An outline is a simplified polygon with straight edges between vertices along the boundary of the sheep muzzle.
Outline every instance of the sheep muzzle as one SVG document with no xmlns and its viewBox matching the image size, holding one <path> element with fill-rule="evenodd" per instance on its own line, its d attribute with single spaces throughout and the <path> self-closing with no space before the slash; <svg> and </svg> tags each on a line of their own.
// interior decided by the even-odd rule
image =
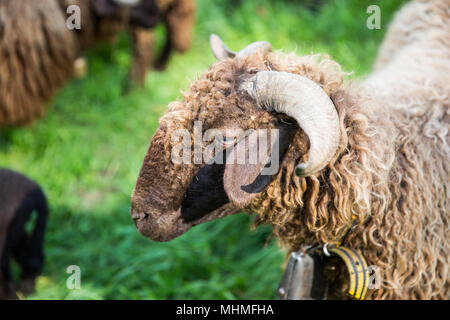
<svg viewBox="0 0 450 320">
<path fill-rule="evenodd" d="M 177 166 L 167 159 L 163 150 L 168 133 L 166 126 L 161 126 L 155 133 L 149 148 L 131 198 L 131 216 L 141 234 L 155 241 L 169 241 L 179 236 L 195 225 L 232 214 L 239 210 L 229 202 L 224 191 L 216 188 L 217 180 L 224 174 L 220 167 L 213 165 L 206 165 L 200 166 L 192 164 Z M 217 199 L 214 203 L 210 202 L 211 198 Z"/>
<path fill-rule="evenodd" d="M 199 219 L 193 221 L 187 222 L 182 218 L 181 211 L 181 207 L 175 211 L 162 213 L 157 211 L 147 212 L 136 210 L 133 204 L 137 201 L 135 196 L 133 194 L 132 201 L 131 217 L 134 221 L 139 232 L 144 236 L 153 240 L 162 242 L 169 241 L 181 235 L 193 226 L 212 220 L 224 217 L 239 212 L 231 203 L 227 204 L 211 212 Z"/>
</svg>

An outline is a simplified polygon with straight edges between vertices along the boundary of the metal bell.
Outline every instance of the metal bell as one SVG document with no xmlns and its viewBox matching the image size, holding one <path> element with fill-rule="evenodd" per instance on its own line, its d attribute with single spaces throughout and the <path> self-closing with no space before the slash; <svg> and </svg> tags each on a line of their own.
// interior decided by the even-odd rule
<svg viewBox="0 0 450 320">
<path fill-rule="evenodd" d="M 291 300 L 302 300 L 323 299 L 325 295 L 325 288 L 323 280 L 322 267 L 323 259 L 318 255 L 313 253 L 313 255 L 301 250 L 302 251 L 294 252 L 291 255 L 284 273 L 277 290 L 277 295 L 280 299 Z"/>
</svg>

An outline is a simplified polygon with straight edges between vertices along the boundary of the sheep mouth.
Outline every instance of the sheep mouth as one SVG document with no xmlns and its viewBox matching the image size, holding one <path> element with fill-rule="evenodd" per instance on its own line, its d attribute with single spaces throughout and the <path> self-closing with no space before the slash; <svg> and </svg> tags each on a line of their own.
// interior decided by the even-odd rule
<svg viewBox="0 0 450 320">
<path fill-rule="evenodd" d="M 205 165 L 197 171 L 184 193 L 181 205 L 176 211 L 168 212 L 159 212 L 159 210 L 153 210 L 149 212 L 140 211 L 132 207 L 131 214 L 132 218 L 135 222 L 137 228 L 141 234 L 155 241 L 169 241 L 183 234 L 192 227 L 205 222 L 221 218 L 239 212 L 239 208 L 230 202 L 224 189 L 223 178 L 225 168 L 225 164 L 212 164 L 210 165 Z M 135 194 L 133 197 L 136 202 L 139 202 Z"/>
<path fill-rule="evenodd" d="M 180 236 L 192 227 L 205 222 L 221 218 L 233 214 L 240 212 L 233 204 L 228 203 L 210 212 L 195 220 L 188 222 L 183 219 L 181 213 L 181 208 L 176 211 L 157 215 L 146 213 L 132 213 L 131 215 L 135 223 L 138 230 L 142 235 L 155 241 L 164 242 L 172 240 Z"/>
</svg>

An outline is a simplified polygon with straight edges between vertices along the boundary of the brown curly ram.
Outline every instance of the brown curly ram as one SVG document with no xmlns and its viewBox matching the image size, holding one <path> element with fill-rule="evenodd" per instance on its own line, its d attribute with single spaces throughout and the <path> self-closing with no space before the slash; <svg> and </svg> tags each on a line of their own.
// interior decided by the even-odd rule
<svg viewBox="0 0 450 320">
<path fill-rule="evenodd" d="M 162 16 L 168 29 L 167 45 L 157 62 L 159 68 L 166 64 L 172 47 L 180 51 L 185 51 L 189 47 L 195 11 L 195 0 L 175 0 L 171 1 L 139 0 L 52 0 L 45 1 L 0 0 L 0 126 L 11 125 L 20 125 L 29 123 L 44 113 L 46 105 L 54 95 L 77 71 L 74 67 L 81 51 L 92 47 L 101 41 L 111 41 L 121 30 L 129 30 L 133 39 L 133 58 L 130 74 L 131 81 L 140 85 L 144 84 L 146 72 L 151 64 L 154 42 L 153 29 Z M 66 27 L 67 9 L 71 5 L 78 5 L 81 12 L 81 29 L 71 31 Z"/>
<path fill-rule="evenodd" d="M 242 211 L 256 214 L 256 224 L 271 223 L 274 234 L 289 251 L 297 250 L 303 246 L 337 242 L 356 214 L 359 222 L 344 241 L 346 246 L 360 250 L 369 264 L 380 267 L 381 287 L 368 293 L 371 299 L 449 299 L 449 274 L 450 152 L 449 148 L 450 98 L 448 79 L 450 72 L 450 17 L 447 0 L 434 1 L 418 0 L 406 5 L 396 16 L 381 47 L 375 71 L 362 82 L 344 82 L 344 75 L 337 62 L 317 55 L 301 56 L 272 52 L 268 42 L 254 43 L 237 54 L 229 51 L 217 37 L 211 36 L 212 51 L 220 61 L 212 65 L 183 95 L 183 101 L 171 103 L 152 139 L 131 198 L 131 215 L 140 233 L 156 241 L 168 241 L 182 234 L 195 225 Z M 257 164 L 178 164 L 171 159 L 174 148 L 180 144 L 172 135 L 183 127 L 195 136 L 194 121 L 201 121 L 203 134 L 210 128 L 279 129 L 280 145 L 280 169 L 267 179 L 259 174 L 267 162 L 262 160 Z M 346 298 L 347 274 L 344 265 L 336 261 L 328 276 L 329 298 Z M 248 151 L 247 136 L 233 141 L 235 149 L 243 143 Z M 230 141 L 225 138 L 224 149 Z M 206 141 L 199 145 L 206 149 Z"/>
</svg>

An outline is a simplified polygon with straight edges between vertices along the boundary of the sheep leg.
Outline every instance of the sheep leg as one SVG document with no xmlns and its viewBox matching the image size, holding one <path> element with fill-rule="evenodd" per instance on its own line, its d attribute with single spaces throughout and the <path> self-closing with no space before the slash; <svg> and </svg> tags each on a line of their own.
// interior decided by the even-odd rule
<svg viewBox="0 0 450 320">
<path fill-rule="evenodd" d="M 189 49 L 191 42 L 192 35 L 192 31 L 195 20 L 195 0 L 178 0 L 172 8 L 170 8 L 165 17 L 169 36 L 172 47 L 177 51 L 181 53 L 185 52 Z"/>
<path fill-rule="evenodd" d="M 7 231 L 7 235 L 3 247 L 3 251 L 0 257 L 0 298 L 7 299 L 14 299 L 16 298 L 14 281 L 10 266 L 10 262 L 11 256 L 14 252 L 14 248 L 18 246 L 18 239 L 20 239 L 25 232 L 24 226 L 27 216 L 25 216 L 21 213 L 25 210 L 23 209 L 28 207 L 28 199 L 25 199 L 20 208 L 16 210 L 13 214 L 14 218 L 9 225 Z"/>
<path fill-rule="evenodd" d="M 166 40 L 164 48 L 160 56 L 156 61 L 154 65 L 155 69 L 160 70 L 164 70 L 170 58 L 171 53 L 173 49 L 181 53 L 186 52 L 190 47 L 192 35 L 192 31 L 195 20 L 195 1 L 191 0 L 179 0 L 171 7 L 166 10 L 164 19 L 166 27 Z"/>
<path fill-rule="evenodd" d="M 20 291 L 24 294 L 27 295 L 34 291 L 35 283 L 37 276 L 36 268 L 39 263 L 36 258 L 32 247 L 38 245 L 31 242 L 28 236 L 24 233 L 22 237 L 19 242 L 19 245 L 14 249 L 13 254 L 21 268 L 20 282 L 18 286 Z"/>
<path fill-rule="evenodd" d="M 11 269 L 10 268 L 10 251 L 8 246 L 6 245 L 0 258 L 0 299 L 15 299 L 16 297 Z"/>
<path fill-rule="evenodd" d="M 166 37 L 164 46 L 162 51 L 160 55 L 157 59 L 154 64 L 154 68 L 159 71 L 163 71 L 166 67 L 168 62 L 169 61 L 172 50 L 172 42 L 170 34 L 171 34 L 170 26 L 171 25 L 167 24 Z"/>
<path fill-rule="evenodd" d="M 44 195 L 41 190 L 36 190 L 28 196 L 28 201 L 17 213 L 18 220 L 15 226 L 17 230 L 12 250 L 13 255 L 21 268 L 20 284 L 19 287 L 23 294 L 31 294 L 34 290 L 36 277 L 41 273 L 43 262 L 43 243 L 48 211 L 46 200 Z M 33 233 L 29 236 L 25 231 L 25 224 L 35 209 L 38 214 L 35 224 Z"/>
<path fill-rule="evenodd" d="M 140 28 L 136 28 L 132 31 L 133 45 L 133 57 L 132 64 L 130 72 L 130 80 L 133 86 L 135 83 L 141 87 L 144 87 L 146 74 L 151 64 L 153 48 L 154 48 L 154 34 L 152 30 L 149 30 Z"/>
</svg>

